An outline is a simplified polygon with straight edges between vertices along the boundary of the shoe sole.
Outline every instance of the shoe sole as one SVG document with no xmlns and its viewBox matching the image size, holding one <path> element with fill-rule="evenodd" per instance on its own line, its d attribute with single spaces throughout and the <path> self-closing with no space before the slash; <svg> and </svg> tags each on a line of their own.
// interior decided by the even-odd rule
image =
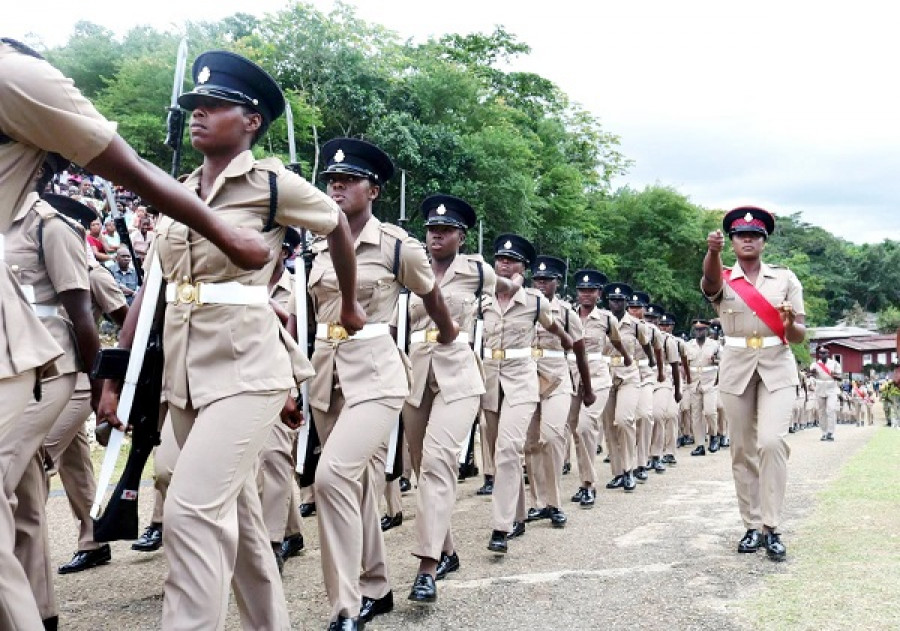
<svg viewBox="0 0 900 631">
<path fill-rule="evenodd" d="M 748 549 L 744 549 L 738 548 L 737 552 L 743 554 L 756 553 L 758 550 L 758 548 Z"/>
<path fill-rule="evenodd" d="M 767 552 L 767 558 L 768 558 L 774 562 L 782 562 L 786 560 L 786 554 L 780 555 L 775 555 Z"/>
<path fill-rule="evenodd" d="M 437 598 L 436 596 L 434 597 L 425 599 L 415 598 L 412 595 L 408 596 L 408 600 L 412 603 L 416 605 L 425 605 L 432 604 L 436 602 Z"/>
<path fill-rule="evenodd" d="M 58 570 L 58 574 L 61 575 L 72 574 L 81 572 L 101 566 L 110 563 L 111 559 L 101 561 L 87 565 L 86 565 L 77 569 L 68 569 L 64 570 L 60 568 Z"/>
<path fill-rule="evenodd" d="M 587 510 L 595 508 L 593 503 L 589 504 L 586 504 L 582 503 L 581 505 L 580 503 L 580 508 Z"/>
<path fill-rule="evenodd" d="M 508 549 L 506 548 L 502 548 L 489 545 L 488 544 L 487 549 L 490 551 L 496 554 L 504 554 L 508 553 Z"/>
</svg>

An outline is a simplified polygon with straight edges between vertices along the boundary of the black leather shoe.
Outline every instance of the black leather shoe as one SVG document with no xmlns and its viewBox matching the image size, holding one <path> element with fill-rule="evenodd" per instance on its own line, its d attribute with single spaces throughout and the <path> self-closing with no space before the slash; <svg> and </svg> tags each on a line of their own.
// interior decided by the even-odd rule
<svg viewBox="0 0 900 631">
<path fill-rule="evenodd" d="M 580 503 L 580 507 L 587 509 L 593 508 L 595 503 L 596 493 L 593 487 L 585 488 Z"/>
<path fill-rule="evenodd" d="M 386 614 L 393 610 L 394 604 L 392 591 L 388 591 L 386 595 L 380 598 L 375 599 L 365 596 L 362 597 L 362 602 L 359 616 L 359 620 L 365 622 L 371 622 L 374 617 L 379 615 Z"/>
<path fill-rule="evenodd" d="M 677 461 L 674 454 L 665 454 L 662 459 L 662 462 L 666 464 L 671 466 L 673 465 L 677 465 Z"/>
<path fill-rule="evenodd" d="M 828 436 L 827 434 L 823 434 L 820 439 L 820 441 L 826 441 L 828 440 L 827 436 Z"/>
<path fill-rule="evenodd" d="M 793 434 L 797 432 L 797 429 L 795 425 L 791 425 L 789 428 L 788 432 L 791 434 Z"/>
<path fill-rule="evenodd" d="M 643 466 L 639 466 L 633 471 L 633 475 L 636 481 L 640 483 L 644 483 L 647 481 L 648 477 L 646 470 Z"/>
<path fill-rule="evenodd" d="M 585 492 L 587 489 L 584 487 L 580 487 L 576 493 L 572 496 L 571 501 L 574 502 L 581 502 Z"/>
<path fill-rule="evenodd" d="M 687 436 L 686 436 L 684 441 L 684 445 L 693 445 L 695 444 L 695 440 L 693 436 L 689 435 Z"/>
<path fill-rule="evenodd" d="M 310 517 L 316 513 L 316 506 L 315 502 L 310 503 L 301 503 L 299 509 L 301 517 L 306 518 Z"/>
<path fill-rule="evenodd" d="M 558 508 L 550 506 L 548 507 L 550 520 L 553 527 L 558 528 L 564 528 L 567 522 L 567 518 L 563 511 Z"/>
<path fill-rule="evenodd" d="M 666 469 L 665 465 L 662 462 L 661 458 L 657 457 L 653 457 L 651 461 L 651 467 L 657 474 L 661 474 L 665 473 Z"/>
<path fill-rule="evenodd" d="M 460 567 L 460 562 L 456 551 L 450 555 L 442 554 L 436 569 L 435 580 L 442 580 L 450 573 L 458 571 Z"/>
<path fill-rule="evenodd" d="M 419 574 L 416 578 L 409 594 L 408 600 L 418 603 L 434 603 L 437 599 L 435 578 L 428 574 Z"/>
<path fill-rule="evenodd" d="M 606 489 L 615 489 L 622 488 L 624 484 L 624 475 L 616 475 L 611 481 L 606 484 Z"/>
<path fill-rule="evenodd" d="M 550 507 L 545 507 L 540 509 L 534 508 L 529 508 L 525 521 L 527 523 L 540 520 L 551 518 Z"/>
<path fill-rule="evenodd" d="M 740 541 L 738 547 L 738 553 L 755 553 L 762 544 L 761 533 L 755 529 L 748 529 L 743 537 Z"/>
<path fill-rule="evenodd" d="M 299 555 L 304 548 L 304 540 L 302 534 L 295 534 L 283 540 L 280 545 L 280 549 L 279 553 L 282 559 L 285 560 Z"/>
<path fill-rule="evenodd" d="M 77 551 L 69 562 L 59 567 L 58 574 L 68 574 L 83 571 L 101 565 L 108 563 L 111 559 L 111 549 L 109 544 L 103 544 L 99 548 L 92 550 Z"/>
<path fill-rule="evenodd" d="M 58 631 L 58 616 L 54 616 L 49 618 L 41 620 L 45 631 Z"/>
<path fill-rule="evenodd" d="M 603 463 L 608 464 L 610 463 L 610 459 L 609 456 L 607 456 L 603 459 Z"/>
<path fill-rule="evenodd" d="M 764 536 L 764 544 L 768 558 L 774 561 L 783 561 L 786 557 L 786 548 L 780 539 L 780 534 L 773 532 L 766 532 Z"/>
<path fill-rule="evenodd" d="M 720 435 L 720 439 L 719 443 L 721 448 L 729 448 L 730 446 L 730 440 L 728 436 Z"/>
<path fill-rule="evenodd" d="M 710 437 L 708 450 L 710 453 L 714 453 L 718 451 L 720 446 L 718 434 Z"/>
<path fill-rule="evenodd" d="M 151 524 L 145 530 L 143 534 L 132 544 L 131 549 L 136 551 L 149 552 L 155 551 L 162 547 L 162 524 Z"/>
<path fill-rule="evenodd" d="M 401 511 L 395 515 L 391 516 L 387 515 L 383 516 L 380 523 L 381 529 L 384 532 L 401 525 L 403 521 L 403 516 Z"/>
<path fill-rule="evenodd" d="M 485 475 L 484 480 L 484 484 L 476 491 L 476 495 L 485 496 L 492 495 L 493 491 L 494 484 L 494 480 L 493 476 Z"/>
<path fill-rule="evenodd" d="M 410 491 L 412 487 L 410 480 L 404 477 L 400 477 L 399 482 L 399 486 L 401 493 L 406 493 Z"/>
<path fill-rule="evenodd" d="M 329 624 L 328 631 L 363 631 L 365 625 L 364 621 L 356 619 L 348 618 L 340 616 Z"/>
<path fill-rule="evenodd" d="M 829 433 L 827 434 L 826 435 L 826 440 L 828 441 L 832 441 L 833 443 L 834 439 L 835 441 L 833 433 Z"/>
<path fill-rule="evenodd" d="M 676 441 L 676 447 L 680 448 L 680 447 L 684 446 L 686 437 L 684 436 L 679 436 Z"/>
<path fill-rule="evenodd" d="M 603 453 L 603 449 L 602 444 L 598 444 L 596 451 L 596 454 L 599 455 L 599 454 Z"/>
<path fill-rule="evenodd" d="M 510 539 L 523 536 L 525 532 L 525 523 L 521 521 L 513 521 L 512 531 L 508 533 L 507 538 Z"/>
<path fill-rule="evenodd" d="M 490 540 L 487 546 L 488 550 L 497 553 L 504 554 L 508 552 L 508 548 L 507 533 L 499 530 L 493 530 Z"/>
<path fill-rule="evenodd" d="M 632 471 L 627 471 L 623 476 L 623 483 L 622 488 L 627 492 L 632 492 L 636 489 L 636 484 L 634 475 Z"/>
<path fill-rule="evenodd" d="M 690 453 L 691 456 L 705 456 L 706 454 L 706 450 L 704 446 L 705 445 L 700 445 L 694 448 Z"/>
<path fill-rule="evenodd" d="M 565 462 L 562 469 L 562 475 L 567 475 L 570 473 L 571 469 L 571 465 L 569 462 Z"/>
</svg>

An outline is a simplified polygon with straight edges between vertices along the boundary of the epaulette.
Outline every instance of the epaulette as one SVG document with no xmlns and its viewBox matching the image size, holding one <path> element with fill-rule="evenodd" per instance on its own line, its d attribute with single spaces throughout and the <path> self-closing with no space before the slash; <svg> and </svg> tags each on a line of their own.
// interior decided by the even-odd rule
<svg viewBox="0 0 900 631">
<path fill-rule="evenodd" d="M 272 156 L 264 158 L 255 161 L 253 167 L 256 169 L 274 172 L 277 174 L 284 170 L 284 164 L 279 158 Z"/>
<path fill-rule="evenodd" d="M 396 225 L 384 222 L 381 222 L 379 225 L 380 230 L 384 233 L 399 239 L 406 239 L 409 235 L 404 229 Z"/>
<path fill-rule="evenodd" d="M 779 264 L 767 263 L 767 264 L 770 268 L 777 269 L 788 269 L 783 265 Z"/>
<path fill-rule="evenodd" d="M 525 292 L 525 293 L 534 296 L 538 298 L 543 298 L 543 293 L 540 291 L 532 287 L 525 287 L 523 288 Z"/>
</svg>

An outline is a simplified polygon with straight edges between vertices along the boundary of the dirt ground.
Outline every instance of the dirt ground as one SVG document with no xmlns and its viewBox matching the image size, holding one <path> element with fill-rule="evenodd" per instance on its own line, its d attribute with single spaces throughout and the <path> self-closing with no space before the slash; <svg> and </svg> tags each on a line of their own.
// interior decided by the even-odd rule
<svg viewBox="0 0 900 631">
<path fill-rule="evenodd" d="M 576 471 L 562 478 L 569 524 L 564 530 L 553 530 L 547 521 L 528 525 L 525 537 L 511 541 L 509 554 L 499 558 L 485 549 L 490 531 L 490 499 L 474 496 L 479 483 L 472 479 L 460 485 L 453 523 L 462 569 L 438 584 L 438 603 L 428 608 L 417 607 L 405 600 L 417 566 L 410 552 L 416 508 L 414 491 L 404 496 L 404 525 L 385 534 L 396 607 L 391 614 L 377 618 L 367 629 L 402 630 L 461 629 L 749 629 L 762 628 L 740 603 L 758 594 L 767 576 L 790 574 L 798 559 L 790 553 L 797 532 L 814 533 L 807 520 L 817 505 L 817 495 L 834 479 L 843 464 L 876 435 L 877 427 L 838 426 L 835 442 L 820 442 L 818 429 L 808 429 L 788 436 L 791 452 L 785 522 L 780 526 L 790 559 L 781 565 L 770 562 L 764 554 L 738 555 L 735 548 L 744 530 L 739 517 L 727 450 L 703 457 L 690 457 L 687 447 L 677 450 L 678 465 L 644 483 L 632 494 L 600 489 L 594 509 L 585 511 L 567 500 L 578 487 Z M 166 566 L 163 552 L 147 554 L 130 551 L 130 542 L 116 542 L 111 564 L 74 575 L 58 576 L 56 583 L 62 629 L 75 630 L 158 628 Z M 306 552 L 286 563 L 284 582 L 294 629 L 325 629 L 329 610 L 322 580 L 315 518 L 305 521 Z M 77 532 L 65 498 L 57 494 L 49 501 L 48 514 L 54 564 L 67 562 L 76 546 Z M 142 523 L 148 522 L 153 489 L 142 492 Z M 236 608 L 232 602 L 228 629 L 240 629 Z M 609 465 L 600 465 L 605 481 Z"/>
</svg>

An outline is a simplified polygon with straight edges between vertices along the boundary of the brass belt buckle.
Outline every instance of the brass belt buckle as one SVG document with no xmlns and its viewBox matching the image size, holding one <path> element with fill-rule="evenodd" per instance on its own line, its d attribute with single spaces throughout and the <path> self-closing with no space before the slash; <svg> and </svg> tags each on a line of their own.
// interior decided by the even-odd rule
<svg viewBox="0 0 900 631">
<path fill-rule="evenodd" d="M 544 356 L 544 349 L 540 348 L 532 348 L 531 350 L 531 354 L 532 358 L 536 359 L 543 358 Z"/>
<path fill-rule="evenodd" d="M 610 362 L 612 366 L 623 366 L 624 364 L 624 358 L 621 356 L 614 356 L 612 357 L 611 358 L 611 362 Z"/>
<path fill-rule="evenodd" d="M 329 341 L 336 342 L 346 341 L 349 337 L 347 330 L 339 323 L 329 323 L 327 337 Z"/>
<path fill-rule="evenodd" d="M 176 303 L 191 304 L 201 305 L 202 303 L 200 297 L 200 283 L 191 283 L 189 277 L 185 276 L 180 284 L 177 285 L 176 290 Z"/>
<path fill-rule="evenodd" d="M 429 343 L 437 343 L 438 339 L 439 331 L 436 329 L 429 329 L 425 331 L 425 341 Z"/>
<path fill-rule="evenodd" d="M 491 349 L 491 359 L 496 360 L 505 360 L 505 351 L 502 349 Z"/>
<path fill-rule="evenodd" d="M 762 336 L 758 335 L 746 336 L 746 343 L 747 347 L 751 349 L 758 350 L 763 347 L 763 340 Z"/>
</svg>

